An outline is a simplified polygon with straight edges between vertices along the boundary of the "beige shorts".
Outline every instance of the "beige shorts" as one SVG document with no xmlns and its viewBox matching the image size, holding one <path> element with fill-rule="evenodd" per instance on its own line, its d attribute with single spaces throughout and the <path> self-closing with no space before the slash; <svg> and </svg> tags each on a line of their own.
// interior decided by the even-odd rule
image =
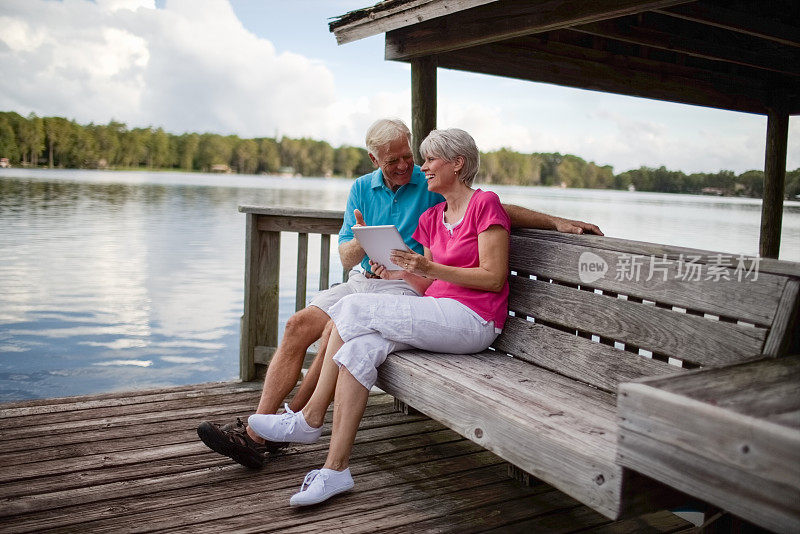
<svg viewBox="0 0 800 534">
<path fill-rule="evenodd" d="M 404 281 L 400 280 L 385 280 L 377 278 L 368 278 L 360 271 L 353 269 L 349 274 L 348 281 L 334 286 L 317 294 L 308 305 L 317 307 L 330 316 L 329 309 L 347 295 L 365 293 L 398 295 L 421 296 L 414 288 Z"/>
</svg>

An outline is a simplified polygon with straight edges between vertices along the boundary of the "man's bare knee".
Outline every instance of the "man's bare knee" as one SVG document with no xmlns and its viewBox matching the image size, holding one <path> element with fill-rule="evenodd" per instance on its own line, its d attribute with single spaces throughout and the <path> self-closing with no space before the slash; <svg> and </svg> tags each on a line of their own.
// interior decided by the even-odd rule
<svg viewBox="0 0 800 534">
<path fill-rule="evenodd" d="M 304 342 L 308 341 L 308 346 L 322 336 L 328 322 L 331 322 L 329 316 L 323 311 L 315 306 L 310 306 L 293 314 L 287 321 L 284 332 L 284 340 L 288 338 Z"/>
</svg>

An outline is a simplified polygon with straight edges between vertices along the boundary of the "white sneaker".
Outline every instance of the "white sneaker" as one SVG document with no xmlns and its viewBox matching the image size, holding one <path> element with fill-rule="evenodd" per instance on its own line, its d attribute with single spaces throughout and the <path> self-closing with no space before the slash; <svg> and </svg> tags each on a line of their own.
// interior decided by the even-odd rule
<svg viewBox="0 0 800 534">
<path fill-rule="evenodd" d="M 314 470 L 308 473 L 305 478 L 300 491 L 291 497 L 290 502 L 290 506 L 306 506 L 320 503 L 335 495 L 350 490 L 355 486 L 349 468 L 340 471 L 324 468 L 318 470 Z"/>
<path fill-rule="evenodd" d="M 276 415 L 270 414 L 253 414 L 248 419 L 248 425 L 257 434 L 266 440 L 276 442 L 288 442 L 308 444 L 314 443 L 320 439 L 322 428 L 314 428 L 309 425 L 301 412 L 294 412 L 290 410 L 288 404 L 285 404 L 285 413 Z"/>
</svg>

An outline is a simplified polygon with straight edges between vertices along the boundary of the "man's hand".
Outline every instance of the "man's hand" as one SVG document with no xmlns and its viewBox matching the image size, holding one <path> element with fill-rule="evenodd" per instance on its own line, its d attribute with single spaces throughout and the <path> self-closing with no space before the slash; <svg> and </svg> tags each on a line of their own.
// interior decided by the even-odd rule
<svg viewBox="0 0 800 534">
<path fill-rule="evenodd" d="M 603 236 L 603 232 L 596 225 L 580 221 L 563 219 L 560 218 L 555 221 L 556 230 L 559 232 L 575 234 L 593 234 Z"/>
<path fill-rule="evenodd" d="M 354 215 L 356 220 L 356 224 L 352 226 L 354 227 L 361 226 L 366 226 L 362 213 L 357 209 L 354 210 Z"/>
<path fill-rule="evenodd" d="M 382 265 L 370 260 L 370 268 L 371 272 L 382 279 L 389 280 L 398 280 L 403 279 L 404 274 L 404 270 L 388 270 Z"/>
<path fill-rule="evenodd" d="M 339 245 L 339 249 L 340 261 L 345 269 L 350 269 L 361 262 L 365 254 L 365 253 L 357 238 L 354 238 L 349 241 Z M 353 212 L 357 223 L 351 227 L 366 226 L 362 213 L 356 208 Z"/>
</svg>

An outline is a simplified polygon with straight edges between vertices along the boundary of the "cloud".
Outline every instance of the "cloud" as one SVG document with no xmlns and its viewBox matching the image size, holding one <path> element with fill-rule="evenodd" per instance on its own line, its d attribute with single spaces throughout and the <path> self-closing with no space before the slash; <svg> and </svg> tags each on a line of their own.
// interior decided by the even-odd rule
<svg viewBox="0 0 800 534">
<path fill-rule="evenodd" d="M 154 0 L 4 0 L 0 23 L 0 110 L 63 116 L 83 122 L 106 123 L 113 118 L 134 126 L 160 126 L 171 132 L 206 131 L 250 137 L 283 135 L 324 139 L 333 144 L 363 145 L 364 131 L 374 119 L 390 115 L 411 122 L 410 94 L 405 77 L 394 77 L 396 71 L 408 71 L 407 64 L 373 65 L 355 70 L 361 82 L 346 93 L 338 87 L 331 67 L 319 60 L 277 49 L 271 41 L 246 30 L 227 0 L 168 0 L 158 9 Z M 690 172 L 729 169 L 739 172 L 764 166 L 764 118 L 743 114 L 724 115 L 697 108 L 503 79 L 486 78 L 440 69 L 438 122 L 441 127 L 460 126 L 473 134 L 482 151 L 508 147 L 519 151 L 571 153 L 600 164 L 612 164 L 617 172 L 645 165 L 666 167 Z M 791 119 L 787 168 L 800 168 L 800 120 Z"/>
<path fill-rule="evenodd" d="M 319 116 L 329 116 L 335 97 L 333 74 L 325 65 L 301 55 L 277 51 L 271 42 L 246 31 L 228 3 L 222 0 L 169 0 L 163 9 L 156 9 L 154 2 L 130 0 L 66 0 L 59 2 L 36 0 L 13 0 L 4 3 L 5 14 L 0 21 L 0 66 L 4 74 L 0 83 L 0 109 L 31 110 L 41 115 L 62 115 L 84 122 L 108 122 L 112 117 L 134 126 L 159 125 L 170 131 L 212 131 L 246 136 L 273 135 L 276 130 L 286 134 L 307 133 Z"/>
</svg>

